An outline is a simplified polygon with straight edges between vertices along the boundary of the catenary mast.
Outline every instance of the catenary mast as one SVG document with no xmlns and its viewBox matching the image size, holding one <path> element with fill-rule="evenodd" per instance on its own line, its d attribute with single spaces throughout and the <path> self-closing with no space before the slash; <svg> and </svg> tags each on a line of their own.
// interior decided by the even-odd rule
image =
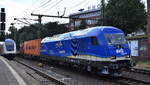
<svg viewBox="0 0 150 85">
<path fill-rule="evenodd" d="M 148 42 L 148 55 L 150 58 L 150 51 L 149 53 L 150 49 L 150 0 L 147 0 L 147 10 L 148 8 L 147 16 L 148 14 L 147 23 L 147 30 Z"/>
</svg>

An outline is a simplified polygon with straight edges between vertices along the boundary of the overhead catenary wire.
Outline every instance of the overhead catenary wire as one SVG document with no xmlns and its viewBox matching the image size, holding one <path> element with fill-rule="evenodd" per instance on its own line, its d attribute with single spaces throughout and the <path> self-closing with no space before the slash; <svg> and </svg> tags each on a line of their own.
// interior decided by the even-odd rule
<svg viewBox="0 0 150 85">
<path fill-rule="evenodd" d="M 24 18 L 28 16 L 29 15 L 31 14 L 26 12 L 30 12 L 32 9 L 31 8 L 36 5 L 39 1 L 40 0 L 34 0 L 30 6 L 24 10 L 18 15 L 16 16 L 20 16 Z M 16 23 L 18 21 L 14 20 L 13 19 L 12 23 Z M 13 17 L 16 18 L 18 17 Z M 42 1 L 42 3 L 43 3 L 43 2 Z"/>
<path fill-rule="evenodd" d="M 52 0 L 50 2 L 40 7 L 38 7 L 31 12 L 32 13 L 39 13 L 37 14 L 43 13 L 43 11 L 47 9 L 49 7 L 56 3 L 56 2 L 60 0 L 54 0 L 56 1 Z"/>
<path fill-rule="evenodd" d="M 82 1 L 70 7 L 69 7 L 64 6 L 64 9 L 65 7 L 68 12 L 68 7 L 69 9 L 69 10 L 74 9 L 80 6 L 80 5 L 84 5 L 84 6 L 88 4 L 89 4 L 90 1 L 88 0 L 84 1 L 86 0 L 82 0 Z M 51 11 L 52 8 L 56 7 L 56 6 L 58 7 L 54 9 L 56 10 L 59 6 L 57 6 L 59 3 L 63 0 L 59 0 L 57 3 L 50 7 L 46 10 L 41 13 L 48 13 L 46 12 Z M 57 13 L 58 15 L 58 10 Z M 62 6 L 61 8 L 63 8 Z M 59 12 L 60 12 L 60 11 L 59 10 Z M 54 13 L 54 12 L 53 11 L 53 13 Z"/>
<path fill-rule="evenodd" d="M 70 13 L 72 13 L 73 12 L 73 10 L 76 10 L 76 11 L 79 10 L 79 9 L 84 8 L 85 9 L 86 6 L 88 6 L 90 2 L 90 0 L 83 0 L 83 1 L 81 1 L 81 2 L 73 6 L 70 7 L 66 7 L 67 9 L 66 9 L 66 15 L 70 15 Z M 82 2 L 84 2 L 83 4 Z M 81 4 L 82 3 L 82 4 Z M 82 6 L 81 5 L 82 5 Z M 79 8 L 80 7 L 80 8 Z M 78 9 L 77 8 L 78 8 Z"/>
<path fill-rule="evenodd" d="M 48 8 L 44 11 L 42 12 L 48 12 L 46 11 L 50 10 L 56 6 L 64 0 L 60 0 L 54 4 L 50 7 Z"/>
<path fill-rule="evenodd" d="M 36 11 L 45 6 L 53 0 L 48 0 L 48 1 L 44 3 L 32 11 L 32 13 Z"/>
<path fill-rule="evenodd" d="M 64 0 L 54 0 L 56 1 L 52 0 L 43 0 L 42 4 L 41 4 L 35 8 L 34 6 L 35 9 L 31 9 L 30 13 L 28 15 L 36 11 L 37 13 L 37 11 L 41 13 L 45 13 L 44 14 L 49 12 L 53 9 L 54 10 L 54 8 L 55 8 L 55 11 L 58 12 L 58 10 L 59 8 L 57 7 L 61 7 L 59 6 L 57 5 L 59 4 Z M 66 8 L 67 13 L 68 11 L 67 16 L 69 12 L 70 14 L 71 12 L 69 11 L 78 7 L 80 7 L 79 10 L 82 6 L 83 7 L 87 6 L 90 2 L 89 0 L 82 0 L 79 2 L 75 2 L 77 3 L 72 6 L 68 7 L 64 6 L 63 8 L 62 6 L 61 9 L 67 7 Z M 52 13 L 50 14 L 55 15 L 54 12 L 54 11 Z M 60 13 L 61 11 L 62 10 L 59 11 Z M 38 1 L 40 0 L 35 0 Z M 71 2 L 73 3 L 72 0 Z M 61 15 L 62 13 L 59 14 Z M 58 8 L 57 10 L 56 8 Z M 65 14 L 66 16 L 66 13 Z"/>
<path fill-rule="evenodd" d="M 24 14 L 26 14 L 26 12 L 30 11 L 33 6 L 37 4 L 36 3 L 40 0 L 34 0 L 36 1 L 32 2 L 32 4 L 27 8 L 21 12 L 18 16 L 24 15 L 25 16 Z"/>
<path fill-rule="evenodd" d="M 87 0 L 87 1 L 84 5 L 83 7 L 85 7 L 89 5 L 90 1 L 91 0 Z"/>
<path fill-rule="evenodd" d="M 49 3 L 42 7 L 38 9 L 34 12 L 31 13 L 35 13 L 42 14 L 45 13 L 43 14 L 48 13 L 44 11 L 47 9 L 58 1 L 60 0 L 57 0 L 53 1 L 55 0 L 51 1 L 51 3 Z"/>
<path fill-rule="evenodd" d="M 37 8 L 32 11 L 34 11 L 41 8 L 42 7 L 43 7 L 47 4 L 53 0 L 47 0 L 49 1 L 45 0 L 43 0 L 45 1 L 41 3 L 43 4 L 37 7 Z M 31 24 L 29 21 L 25 20 L 26 22 Z M 32 13 L 27 14 L 26 16 L 30 14 Z M 25 18 L 24 16 L 23 18 Z M 36 0 L 36 1 L 37 1 L 38 0 Z M 15 22 L 16 24 L 16 21 Z"/>
<path fill-rule="evenodd" d="M 58 15 L 58 11 L 56 10 L 58 8 L 59 6 L 58 7 L 57 5 L 62 2 L 64 0 L 59 0 L 55 1 L 55 4 L 54 4 L 46 10 L 40 12 L 42 13 L 40 14 L 44 13 L 44 14 L 47 13 L 48 9 L 49 11 L 53 11 L 51 9 L 53 9 L 55 7 L 57 6 L 55 9 L 55 11 L 57 11 L 57 15 Z M 73 6 L 70 7 L 76 7 L 74 6 L 79 7 L 80 4 L 81 6 L 81 3 L 83 8 L 83 5 L 86 6 L 88 5 L 90 1 L 88 0 L 84 1 L 86 0 L 84 0 L 79 3 Z M 54 13 L 54 12 L 52 12 L 51 15 L 56 15 Z M 39 14 L 41 13 L 37 13 Z M 85 3 L 83 3 L 83 2 L 84 2 Z M 52 4 L 52 3 L 51 2 L 51 4 Z M 65 6 L 64 7 L 65 9 Z M 61 6 L 61 8 L 62 8 L 62 7 Z M 60 12 L 60 11 L 59 10 L 59 12 Z M 52 14 L 52 13 L 53 13 L 54 14 Z M 55 20 L 56 20 L 56 19 L 55 18 Z"/>
<path fill-rule="evenodd" d="M 82 1 L 73 6 L 69 7 L 65 7 L 69 10 L 79 7 L 81 4 L 85 4 L 82 2 L 85 2 L 85 0 L 82 0 Z"/>
</svg>

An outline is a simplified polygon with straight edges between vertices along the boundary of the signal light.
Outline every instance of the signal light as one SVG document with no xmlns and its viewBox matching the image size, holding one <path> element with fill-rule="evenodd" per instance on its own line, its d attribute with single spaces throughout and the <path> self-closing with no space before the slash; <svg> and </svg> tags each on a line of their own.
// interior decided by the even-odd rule
<svg viewBox="0 0 150 85">
<path fill-rule="evenodd" d="M 0 15 L 1 22 L 5 22 L 6 20 L 5 19 L 5 15 L 7 15 L 3 12 L 1 12 Z"/>
<path fill-rule="evenodd" d="M 1 12 L 5 12 L 5 8 L 1 8 Z"/>
<path fill-rule="evenodd" d="M 5 30 L 5 23 L 2 22 L 0 25 L 0 30 Z"/>
</svg>

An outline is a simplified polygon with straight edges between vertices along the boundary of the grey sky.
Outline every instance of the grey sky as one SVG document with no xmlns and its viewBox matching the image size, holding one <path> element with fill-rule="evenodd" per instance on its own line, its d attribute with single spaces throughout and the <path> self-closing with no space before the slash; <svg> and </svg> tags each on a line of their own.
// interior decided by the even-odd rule
<svg viewBox="0 0 150 85">
<path fill-rule="evenodd" d="M 38 18 L 30 15 L 32 12 L 35 13 L 42 14 L 57 15 L 59 10 L 60 15 L 62 15 L 65 7 L 66 9 L 65 16 L 68 16 L 69 14 L 79 12 L 77 11 L 81 8 L 85 8 L 83 9 L 87 10 L 89 5 L 90 7 L 95 6 L 96 8 L 99 3 L 100 5 L 100 0 L 0 0 L 0 5 L 1 9 L 2 7 L 6 8 L 7 18 L 7 23 L 6 21 L 7 25 L 6 28 L 7 30 L 10 25 L 10 23 L 14 22 L 13 18 L 20 18 L 24 17 L 29 18 Z M 44 23 L 50 21 L 59 21 L 60 23 L 64 23 L 68 22 L 68 19 L 63 19 L 47 18 L 43 18 L 43 21 Z M 144 4 L 145 2 L 146 4 L 146 0 L 142 0 Z M 15 25 L 18 26 L 24 26 L 22 25 Z"/>
</svg>

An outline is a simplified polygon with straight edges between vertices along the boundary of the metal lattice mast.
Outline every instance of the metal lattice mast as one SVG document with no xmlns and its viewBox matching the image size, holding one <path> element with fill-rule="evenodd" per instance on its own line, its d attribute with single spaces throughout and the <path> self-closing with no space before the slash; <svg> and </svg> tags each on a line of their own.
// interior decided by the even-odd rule
<svg viewBox="0 0 150 85">
<path fill-rule="evenodd" d="M 150 51 L 149 53 L 150 49 L 150 0 L 147 0 L 147 10 L 148 8 L 147 16 L 148 14 L 147 23 L 147 29 L 148 41 L 148 57 L 150 57 Z"/>
<path fill-rule="evenodd" d="M 104 12 L 105 3 L 105 0 L 101 0 L 101 12 L 102 16 L 101 14 L 102 18 L 102 27 L 105 23 L 105 19 Z"/>
</svg>

